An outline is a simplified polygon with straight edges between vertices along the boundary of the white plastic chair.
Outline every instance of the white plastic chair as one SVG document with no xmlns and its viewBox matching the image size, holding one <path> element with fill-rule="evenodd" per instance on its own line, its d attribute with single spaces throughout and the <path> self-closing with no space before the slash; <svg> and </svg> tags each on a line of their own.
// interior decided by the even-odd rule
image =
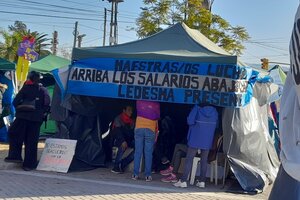
<svg viewBox="0 0 300 200">
<path fill-rule="evenodd" d="M 217 144 L 217 148 L 216 159 L 210 162 L 211 167 L 210 182 L 213 182 L 213 179 L 215 179 L 215 185 L 218 185 L 218 165 L 220 162 L 220 156 L 223 156 L 224 158 L 224 166 L 222 178 L 223 179 L 222 183 L 224 187 L 225 183 L 225 180 L 227 172 L 227 163 L 228 161 L 226 155 L 224 153 L 220 153 L 219 151 L 222 145 L 223 141 L 223 136 L 222 136 L 218 139 Z"/>
<path fill-rule="evenodd" d="M 190 177 L 190 184 L 193 185 L 194 183 L 197 170 L 197 168 L 201 159 L 200 157 L 194 157 L 193 162 L 192 169 Z"/>
<path fill-rule="evenodd" d="M 215 185 L 218 185 L 218 170 L 219 156 L 224 153 L 219 153 L 223 140 L 223 136 L 222 135 L 219 139 L 218 137 L 217 146 L 216 158 L 215 160 L 210 162 L 210 182 L 213 182 L 213 178 L 215 181 Z M 193 185 L 194 183 L 197 170 L 197 168 L 200 162 L 201 158 L 199 157 L 194 157 L 193 162 L 191 174 L 190 179 L 190 184 Z M 227 168 L 227 159 L 225 158 L 224 168 L 223 177 L 223 185 L 224 187 Z"/>
</svg>

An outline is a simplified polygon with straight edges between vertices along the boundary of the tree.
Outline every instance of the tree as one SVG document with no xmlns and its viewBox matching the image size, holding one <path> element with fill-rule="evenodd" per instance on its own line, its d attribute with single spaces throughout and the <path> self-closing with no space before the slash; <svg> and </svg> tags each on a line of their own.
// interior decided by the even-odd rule
<svg viewBox="0 0 300 200">
<path fill-rule="evenodd" d="M 1 30 L 0 33 L 4 40 L 4 43 L 0 42 L 0 56 L 3 57 L 8 60 L 12 61 L 16 61 L 17 55 L 16 56 L 17 50 L 17 46 L 15 45 L 18 41 L 18 38 L 14 35 L 13 35 L 8 32 L 4 30 Z"/>
<path fill-rule="evenodd" d="M 233 55 L 241 55 L 244 49 L 243 42 L 249 40 L 250 38 L 245 28 L 241 26 L 233 26 L 220 16 L 212 13 L 211 10 L 214 0 L 143 0 L 145 7 L 141 8 L 142 12 L 137 20 L 137 34 L 140 39 L 154 34 L 162 30 L 163 27 L 169 26 L 179 22 L 183 22 L 191 28 L 199 30 L 203 34 L 218 45 Z"/>
<path fill-rule="evenodd" d="M 4 42 L 0 43 L 0 55 L 11 61 L 16 62 L 17 60 L 17 52 L 19 43 L 22 41 L 23 36 L 25 36 L 32 35 L 35 39 L 35 50 L 40 56 L 44 56 L 49 54 L 50 53 L 46 48 L 46 47 L 51 44 L 47 42 L 51 39 L 49 39 L 47 34 L 40 33 L 36 31 L 32 32 L 31 32 L 29 28 L 28 30 L 26 24 L 20 21 L 15 21 L 14 25 L 11 25 L 8 27 L 8 31 L 4 30 L 0 30 L 0 35 L 4 38 Z"/>
</svg>

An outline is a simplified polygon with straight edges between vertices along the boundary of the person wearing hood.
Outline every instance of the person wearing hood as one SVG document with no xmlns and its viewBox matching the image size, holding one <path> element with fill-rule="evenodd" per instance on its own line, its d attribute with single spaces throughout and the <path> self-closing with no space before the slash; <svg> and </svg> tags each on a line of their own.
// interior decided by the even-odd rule
<svg viewBox="0 0 300 200">
<path fill-rule="evenodd" d="M 182 176 L 180 180 L 174 184 L 174 186 L 183 188 L 187 187 L 187 180 L 192 168 L 193 159 L 196 155 L 199 149 L 201 152 L 201 161 L 200 178 L 196 186 L 203 188 L 205 187 L 206 174 L 207 170 L 207 163 L 209 151 L 212 147 L 215 130 L 217 126 L 218 118 L 218 113 L 215 107 L 204 104 L 199 105 L 201 106 L 195 105 L 189 114 L 187 121 L 189 128 L 187 138 L 187 143 L 188 147 L 183 176 Z"/>
<path fill-rule="evenodd" d="M 50 97 L 46 89 L 40 84 L 39 84 L 41 76 L 38 72 L 33 71 L 28 75 L 28 79 L 13 101 L 13 104 L 16 109 L 16 118 L 12 124 L 8 132 L 9 136 L 9 148 L 8 157 L 4 158 L 6 162 L 12 162 L 19 163 L 23 162 L 23 169 L 27 171 L 35 169 L 37 165 L 37 150 L 40 128 L 44 118 L 45 114 L 49 109 Z M 24 163 L 22 157 L 22 146 L 24 142 L 25 148 L 25 152 Z"/>
</svg>

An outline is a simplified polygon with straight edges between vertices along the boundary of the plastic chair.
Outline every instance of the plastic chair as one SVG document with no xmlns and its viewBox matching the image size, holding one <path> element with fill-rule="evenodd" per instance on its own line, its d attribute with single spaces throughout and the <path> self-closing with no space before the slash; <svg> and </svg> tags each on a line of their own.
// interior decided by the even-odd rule
<svg viewBox="0 0 300 200">
<path fill-rule="evenodd" d="M 193 161 L 192 170 L 190 176 L 190 184 L 193 185 L 194 183 L 197 170 L 198 165 L 201 159 L 200 157 L 194 157 Z"/>
<path fill-rule="evenodd" d="M 220 157 L 222 156 L 225 157 L 224 160 L 224 164 L 223 177 L 222 175 L 223 181 L 223 187 L 225 184 L 225 180 L 227 169 L 227 160 L 226 155 L 222 152 L 220 152 L 221 147 L 223 142 L 223 137 L 222 135 L 219 139 L 218 137 L 217 146 L 216 159 L 210 162 L 211 167 L 210 182 L 213 182 L 213 179 L 215 179 L 215 185 L 218 185 L 218 165 L 220 161 Z"/>
<path fill-rule="evenodd" d="M 211 174 L 210 175 L 210 180 L 212 183 L 214 178 L 215 180 L 215 185 L 219 184 L 218 183 L 218 164 L 220 159 L 219 157 L 220 155 L 224 155 L 224 153 L 219 153 L 219 151 L 221 148 L 223 140 L 223 136 L 222 136 L 218 138 L 217 143 L 216 159 L 210 162 L 210 166 L 211 166 L 210 170 Z M 199 165 L 201 158 L 199 157 L 194 157 L 193 161 L 192 170 L 190 176 L 190 184 L 193 185 L 194 183 L 198 165 Z M 224 168 L 223 179 L 223 185 L 224 187 L 226 174 L 227 168 L 227 159 L 225 158 Z"/>
</svg>

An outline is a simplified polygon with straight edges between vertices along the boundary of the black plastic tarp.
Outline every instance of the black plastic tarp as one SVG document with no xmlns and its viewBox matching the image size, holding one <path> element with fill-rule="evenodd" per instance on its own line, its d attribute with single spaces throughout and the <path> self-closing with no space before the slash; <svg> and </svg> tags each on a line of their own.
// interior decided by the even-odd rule
<svg viewBox="0 0 300 200">
<path fill-rule="evenodd" d="M 96 167 L 101 167 L 105 166 L 105 161 L 106 157 L 101 136 L 101 124 L 100 120 L 101 110 L 102 110 L 96 100 L 90 97 L 78 96 L 68 96 L 64 98 L 62 103 L 61 98 L 62 100 L 59 89 L 56 85 L 52 103 L 51 118 L 57 121 L 58 131 L 56 135 L 57 138 L 72 139 L 77 140 L 76 150 L 70 168 L 71 171 L 80 171 L 85 170 L 92 169 Z"/>
</svg>

